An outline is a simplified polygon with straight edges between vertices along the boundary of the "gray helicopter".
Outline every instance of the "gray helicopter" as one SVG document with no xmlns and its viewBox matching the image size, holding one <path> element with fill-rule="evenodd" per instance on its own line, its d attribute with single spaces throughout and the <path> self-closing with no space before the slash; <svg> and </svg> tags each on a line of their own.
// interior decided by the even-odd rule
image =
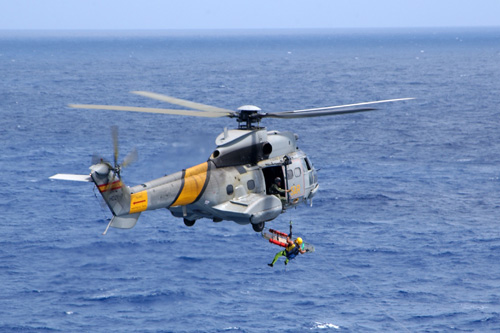
<svg viewBox="0 0 500 333">
<path fill-rule="evenodd" d="M 265 229 L 265 222 L 273 220 L 289 208 L 304 203 L 311 203 L 319 188 L 317 172 L 307 155 L 297 147 L 298 136 L 291 132 L 269 131 L 259 125 L 262 118 L 288 119 L 346 114 L 376 110 L 371 105 L 382 103 L 409 100 L 414 98 L 403 98 L 300 110 L 266 113 L 256 106 L 246 105 L 234 111 L 145 91 L 133 91 L 138 95 L 185 107 L 189 110 L 121 106 L 70 104 L 74 108 L 142 112 L 204 117 L 224 117 L 235 118 L 238 123 L 237 129 L 225 130 L 216 139 L 216 148 L 206 162 L 130 188 L 121 181 L 120 170 L 138 157 L 135 150 L 125 158 L 122 164 L 118 164 L 118 135 L 116 127 L 112 128 L 114 147 L 114 164 L 100 158 L 93 158 L 90 175 L 57 174 L 49 178 L 55 179 L 90 182 L 94 183 L 113 215 L 103 235 L 107 232 L 109 227 L 122 228 L 133 228 L 141 213 L 150 210 L 167 208 L 175 217 L 183 218 L 185 225 L 193 226 L 196 220 L 206 218 L 218 222 L 225 220 L 233 221 L 241 225 L 250 224 L 257 233 Z M 281 193 L 273 193 L 272 186 L 282 180 Z"/>
</svg>

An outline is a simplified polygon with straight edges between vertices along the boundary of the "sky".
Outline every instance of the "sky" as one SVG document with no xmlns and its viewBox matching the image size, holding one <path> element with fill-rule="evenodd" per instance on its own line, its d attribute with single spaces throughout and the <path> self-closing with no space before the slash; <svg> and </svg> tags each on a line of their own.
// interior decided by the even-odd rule
<svg viewBox="0 0 500 333">
<path fill-rule="evenodd" d="M 0 30 L 129 30 L 208 29 L 293 29 L 316 28 L 382 28 L 407 27 L 500 27 L 500 0 L 0 0 Z"/>
</svg>

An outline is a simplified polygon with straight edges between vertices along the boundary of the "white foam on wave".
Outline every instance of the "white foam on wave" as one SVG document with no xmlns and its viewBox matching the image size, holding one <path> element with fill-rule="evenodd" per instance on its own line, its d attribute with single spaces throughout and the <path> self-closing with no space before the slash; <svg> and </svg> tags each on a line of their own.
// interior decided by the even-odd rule
<svg viewBox="0 0 500 333">
<path fill-rule="evenodd" d="M 310 329 L 329 329 L 331 328 L 336 329 L 340 329 L 340 326 L 331 323 L 327 323 L 315 322 L 314 326 Z"/>
</svg>

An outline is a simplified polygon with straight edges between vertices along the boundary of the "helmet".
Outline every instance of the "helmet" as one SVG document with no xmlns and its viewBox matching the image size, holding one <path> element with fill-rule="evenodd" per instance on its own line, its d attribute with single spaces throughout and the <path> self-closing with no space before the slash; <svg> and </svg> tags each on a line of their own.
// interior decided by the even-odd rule
<svg viewBox="0 0 500 333">
<path fill-rule="evenodd" d="M 276 177 L 274 181 L 276 184 L 279 183 L 281 183 L 281 178 L 280 177 Z"/>
<path fill-rule="evenodd" d="M 302 245 L 303 241 L 301 237 L 298 237 L 295 241 L 298 243 L 296 244 Z"/>
</svg>

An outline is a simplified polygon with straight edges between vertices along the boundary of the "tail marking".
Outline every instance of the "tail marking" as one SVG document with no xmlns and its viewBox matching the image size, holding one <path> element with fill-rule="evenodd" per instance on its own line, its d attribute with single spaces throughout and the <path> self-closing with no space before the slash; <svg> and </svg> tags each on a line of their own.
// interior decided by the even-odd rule
<svg viewBox="0 0 500 333">
<path fill-rule="evenodd" d="M 111 183 L 107 183 L 99 185 L 98 186 L 99 191 L 102 193 L 109 191 L 120 189 L 123 185 L 123 183 L 119 179 Z"/>
<path fill-rule="evenodd" d="M 148 196 L 147 191 L 142 191 L 140 192 L 131 194 L 130 203 L 130 214 L 135 214 L 133 213 L 141 212 L 146 210 L 148 205 Z"/>
</svg>

